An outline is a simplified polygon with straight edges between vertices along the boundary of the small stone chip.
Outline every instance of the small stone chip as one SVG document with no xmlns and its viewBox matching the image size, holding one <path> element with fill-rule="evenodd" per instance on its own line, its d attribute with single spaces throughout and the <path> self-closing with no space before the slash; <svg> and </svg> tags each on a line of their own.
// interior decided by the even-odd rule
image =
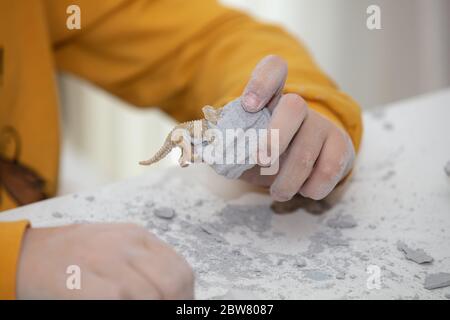
<svg viewBox="0 0 450 320">
<path fill-rule="evenodd" d="M 439 273 L 431 274 L 427 275 L 425 280 L 424 287 L 429 290 L 450 286 L 450 273 L 447 273 L 441 272 Z"/>
<path fill-rule="evenodd" d="M 54 218 L 61 218 L 64 216 L 59 212 L 53 212 L 52 215 Z"/>
<path fill-rule="evenodd" d="M 301 258 L 300 258 L 296 260 L 295 265 L 296 267 L 301 268 L 305 267 L 307 264 L 305 259 Z"/>
<path fill-rule="evenodd" d="M 433 261 L 433 258 L 426 253 L 423 249 L 412 249 L 403 242 L 398 240 L 397 245 L 398 250 L 402 251 L 407 259 L 417 263 L 419 264 L 430 263 Z"/>
<path fill-rule="evenodd" d="M 342 272 L 338 272 L 335 277 L 336 277 L 336 279 L 340 280 L 344 280 L 345 278 L 345 274 L 346 276 L 345 272 L 341 271 Z"/>
<path fill-rule="evenodd" d="M 163 219 L 171 219 L 175 216 L 175 212 L 173 209 L 166 207 L 162 207 L 154 210 L 154 212 L 155 216 L 156 216 Z"/>
</svg>

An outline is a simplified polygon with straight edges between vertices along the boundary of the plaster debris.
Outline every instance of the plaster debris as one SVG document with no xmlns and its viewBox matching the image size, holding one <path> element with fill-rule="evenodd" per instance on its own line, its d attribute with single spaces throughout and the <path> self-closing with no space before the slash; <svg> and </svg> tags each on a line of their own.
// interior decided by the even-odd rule
<svg viewBox="0 0 450 320">
<path fill-rule="evenodd" d="M 307 257 L 314 258 L 318 254 L 324 251 L 326 247 L 345 247 L 349 245 L 348 240 L 342 238 L 342 233 L 337 229 L 332 229 L 333 232 L 324 232 L 320 231 L 316 233 L 309 238 L 311 242 L 308 247 L 306 254 Z"/>
<path fill-rule="evenodd" d="M 170 228 L 168 224 L 166 223 L 164 224 L 162 224 L 158 225 L 158 227 L 161 231 L 166 232 L 170 230 Z"/>
<path fill-rule="evenodd" d="M 154 215 L 160 218 L 169 220 L 175 217 L 175 212 L 172 208 L 166 207 L 162 207 L 154 210 Z"/>
<path fill-rule="evenodd" d="M 217 231 L 214 230 L 211 226 L 207 224 L 204 224 L 200 226 L 201 230 L 206 233 L 210 235 L 214 235 Z"/>
<path fill-rule="evenodd" d="M 153 208 L 155 204 L 154 203 L 153 201 L 146 201 L 145 203 L 145 207 L 148 208 Z"/>
<path fill-rule="evenodd" d="M 61 218 L 64 216 L 59 212 L 53 212 L 52 215 L 54 218 Z"/>
<path fill-rule="evenodd" d="M 450 273 L 447 273 L 442 272 L 438 273 L 432 274 L 427 275 L 424 284 L 424 288 L 428 289 L 429 290 L 450 286 Z"/>
<path fill-rule="evenodd" d="M 390 171 L 386 172 L 387 173 L 383 175 L 381 179 L 384 181 L 386 181 L 392 178 L 396 173 L 394 170 L 388 170 Z"/>
<path fill-rule="evenodd" d="M 243 172 L 255 166 L 254 160 L 252 162 L 251 156 L 256 154 L 256 144 L 249 143 L 245 143 L 246 138 L 245 134 L 236 136 L 233 138 L 227 138 L 227 129 L 243 129 L 244 132 L 250 129 L 267 129 L 271 115 L 267 108 L 263 108 L 258 112 L 252 113 L 245 111 L 241 104 L 241 99 L 238 98 L 225 105 L 222 110 L 216 126 L 211 127 L 222 132 L 223 140 L 223 154 L 230 154 L 234 156 L 232 163 L 223 163 L 225 164 L 215 163 L 211 166 L 217 173 L 230 179 L 236 179 L 240 177 Z M 242 159 L 244 161 L 237 161 Z"/>
<path fill-rule="evenodd" d="M 170 244 L 177 245 L 177 249 L 185 255 L 189 259 L 202 262 L 196 269 L 196 273 L 205 273 L 219 277 L 224 277 L 229 281 L 233 281 L 245 278 L 260 277 L 266 275 L 266 271 L 261 272 L 259 276 L 250 273 L 243 273 L 242 265 L 255 267 L 267 264 L 268 256 L 253 249 L 236 245 L 231 245 L 217 230 L 222 223 L 220 220 L 215 220 L 209 223 L 201 224 L 192 223 L 187 220 L 180 219 L 176 221 L 185 235 L 192 235 L 181 241 L 165 233 L 164 239 Z M 238 249 L 241 254 L 236 254 Z"/>
<path fill-rule="evenodd" d="M 433 258 L 426 253 L 423 249 L 412 249 L 403 242 L 398 240 L 397 245 L 397 249 L 403 252 L 405 256 L 408 260 L 410 260 L 419 264 L 430 263 L 433 261 Z"/>
<path fill-rule="evenodd" d="M 331 218 L 327 221 L 327 225 L 332 228 L 339 229 L 352 228 L 358 225 L 357 224 L 353 216 L 346 214 L 348 215 L 340 215 L 340 214 L 335 217 Z"/>
<path fill-rule="evenodd" d="M 216 224 L 215 227 L 221 234 L 225 233 L 235 228 L 247 228 L 254 232 L 259 233 L 270 230 L 271 228 L 272 212 L 269 206 L 261 205 L 242 205 L 230 204 L 225 206 L 218 215 L 221 223 Z"/>
<path fill-rule="evenodd" d="M 375 110 L 367 113 L 375 119 L 378 120 L 384 119 L 386 116 L 386 112 L 384 110 L 380 109 L 379 110 Z"/>
<path fill-rule="evenodd" d="M 281 266 L 285 261 L 285 259 L 279 259 L 276 264 L 277 266 Z"/>
<path fill-rule="evenodd" d="M 450 161 L 448 161 L 444 168 L 444 170 L 447 176 L 450 177 Z"/>
<path fill-rule="evenodd" d="M 226 240 L 221 236 L 218 233 L 212 225 L 208 224 L 203 224 L 205 225 L 201 225 L 200 228 L 205 234 L 209 235 L 211 239 L 212 239 L 218 243 L 226 243 Z M 210 242 L 209 240 L 208 242 Z"/>
<path fill-rule="evenodd" d="M 342 272 L 338 272 L 335 277 L 336 277 L 336 279 L 340 280 L 344 280 L 346 275 L 345 272 L 341 271 Z"/>
<path fill-rule="evenodd" d="M 387 120 L 383 125 L 383 126 L 385 130 L 390 131 L 394 129 L 394 127 L 392 123 L 391 122 L 387 122 Z"/>
<path fill-rule="evenodd" d="M 368 261 L 370 260 L 368 256 L 365 254 L 361 252 L 354 252 L 353 255 L 358 258 L 362 261 Z"/>
<path fill-rule="evenodd" d="M 299 268 L 302 268 L 306 266 L 307 265 L 306 260 L 302 258 L 298 258 L 295 262 L 295 266 Z"/>
<path fill-rule="evenodd" d="M 232 254 L 236 256 L 238 256 L 242 255 L 240 250 L 236 249 L 234 250 L 232 250 L 231 253 Z"/>
</svg>

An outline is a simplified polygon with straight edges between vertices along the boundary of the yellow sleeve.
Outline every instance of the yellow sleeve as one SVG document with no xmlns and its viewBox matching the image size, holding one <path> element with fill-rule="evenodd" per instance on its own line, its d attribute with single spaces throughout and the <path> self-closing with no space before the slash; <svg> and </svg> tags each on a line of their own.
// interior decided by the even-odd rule
<svg viewBox="0 0 450 320">
<path fill-rule="evenodd" d="M 241 12 L 224 7 L 212 0 L 107 0 L 46 0 L 49 26 L 54 45 L 57 67 L 78 75 L 138 106 L 159 106 L 180 121 L 200 116 L 200 109 L 204 104 L 220 105 L 240 95 L 254 67 L 261 58 L 269 54 L 276 54 L 288 61 L 289 73 L 285 91 L 298 93 L 316 110 L 345 128 L 358 149 L 362 130 L 362 124 L 359 106 L 339 89 L 318 67 L 301 43 L 279 27 L 259 22 Z M 69 4 L 78 4 L 81 10 L 82 28 L 78 32 L 65 29 L 65 6 Z"/>
<path fill-rule="evenodd" d="M 13 222 L 0 222 L 0 300 L 9 299 L 16 299 L 16 275 L 21 247 L 22 238 L 25 231 L 29 224 L 27 221 L 17 221 Z"/>
</svg>

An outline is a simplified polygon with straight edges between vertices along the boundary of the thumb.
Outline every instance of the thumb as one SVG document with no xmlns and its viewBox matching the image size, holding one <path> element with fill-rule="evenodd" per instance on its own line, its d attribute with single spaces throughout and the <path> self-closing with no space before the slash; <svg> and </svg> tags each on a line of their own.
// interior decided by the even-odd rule
<svg viewBox="0 0 450 320">
<path fill-rule="evenodd" d="M 255 68 L 252 73 L 251 78 L 243 92 L 242 101 L 242 105 L 245 110 L 249 112 L 256 112 L 262 109 L 271 99 L 275 95 L 281 91 L 284 85 L 287 75 L 287 64 L 283 59 L 275 55 L 269 55 L 262 59 Z"/>
</svg>

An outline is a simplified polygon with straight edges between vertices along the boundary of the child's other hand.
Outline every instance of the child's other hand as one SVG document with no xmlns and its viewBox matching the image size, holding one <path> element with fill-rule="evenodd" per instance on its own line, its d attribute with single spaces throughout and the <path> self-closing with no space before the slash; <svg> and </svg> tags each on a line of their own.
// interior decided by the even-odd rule
<svg viewBox="0 0 450 320">
<path fill-rule="evenodd" d="M 280 165 L 279 172 L 275 175 L 260 175 L 260 167 L 256 166 L 243 174 L 242 179 L 257 185 L 270 187 L 271 196 L 278 201 L 286 201 L 292 198 L 297 193 L 316 200 L 326 197 L 335 187 L 341 179 L 347 175 L 353 165 L 355 154 L 355 150 L 348 134 L 332 122 L 314 110 L 309 109 L 305 101 L 297 94 L 282 94 L 287 74 L 287 65 L 279 56 L 267 56 L 257 65 L 243 94 L 243 107 L 249 112 L 255 112 L 265 107 L 273 111 L 269 129 L 279 129 L 279 139 Z"/>
<path fill-rule="evenodd" d="M 24 237 L 17 275 L 17 299 L 194 299 L 194 283 L 192 270 L 186 261 L 167 245 L 143 228 L 132 224 L 117 223 L 115 224 L 82 224 L 51 228 L 31 228 L 27 230 Z M 71 275 L 65 272 L 70 265 L 78 265 L 81 286 L 78 290 L 66 286 Z"/>
</svg>

